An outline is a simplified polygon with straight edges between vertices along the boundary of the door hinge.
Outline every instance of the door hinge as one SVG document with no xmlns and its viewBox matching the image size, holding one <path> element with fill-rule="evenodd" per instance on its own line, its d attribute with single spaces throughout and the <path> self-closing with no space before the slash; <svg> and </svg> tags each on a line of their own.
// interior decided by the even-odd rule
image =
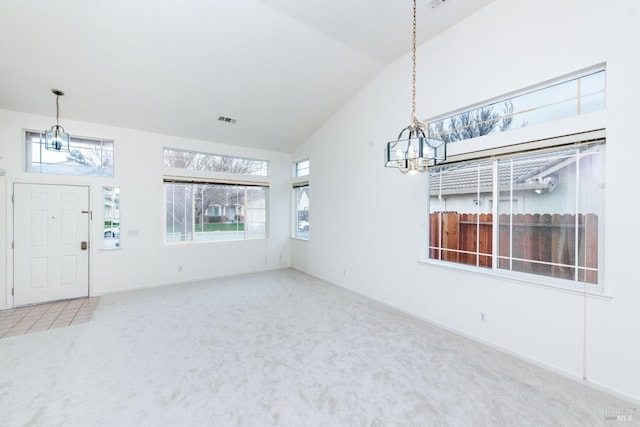
<svg viewBox="0 0 640 427">
<path fill-rule="evenodd" d="M 12 250 L 16 249 L 14 247 L 14 240 L 13 242 L 12 240 L 11 245 Z"/>
<path fill-rule="evenodd" d="M 16 289 L 12 288 L 11 293 L 12 296 L 14 296 L 14 290 Z"/>
<path fill-rule="evenodd" d="M 11 197 L 11 202 L 14 203 L 15 201 L 15 196 L 13 193 Z"/>
</svg>

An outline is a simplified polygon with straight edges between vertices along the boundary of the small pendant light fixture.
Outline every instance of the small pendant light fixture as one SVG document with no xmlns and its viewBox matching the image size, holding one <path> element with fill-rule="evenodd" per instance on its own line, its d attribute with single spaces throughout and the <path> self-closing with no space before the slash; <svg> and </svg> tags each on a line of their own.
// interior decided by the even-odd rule
<svg viewBox="0 0 640 427">
<path fill-rule="evenodd" d="M 398 168 L 404 174 L 413 174 L 426 171 L 428 167 L 441 163 L 446 159 L 446 145 L 444 141 L 427 137 L 430 130 L 415 116 L 416 106 L 416 0 L 413 0 L 412 64 L 412 97 L 411 120 L 410 125 L 402 130 L 395 141 L 388 142 L 385 155 L 386 167 Z M 406 132 L 406 139 L 402 139 Z"/>
<path fill-rule="evenodd" d="M 59 97 L 64 95 L 63 91 L 56 89 L 52 89 L 52 93 L 56 95 L 56 125 L 52 126 L 49 130 L 45 131 L 45 149 L 53 151 L 69 151 L 69 147 L 70 137 L 68 133 L 66 133 L 63 127 L 59 125 Z"/>
</svg>

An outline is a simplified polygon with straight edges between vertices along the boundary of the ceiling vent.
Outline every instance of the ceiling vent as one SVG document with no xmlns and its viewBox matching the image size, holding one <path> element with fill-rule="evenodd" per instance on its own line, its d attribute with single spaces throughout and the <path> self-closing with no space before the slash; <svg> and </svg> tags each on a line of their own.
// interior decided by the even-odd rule
<svg viewBox="0 0 640 427">
<path fill-rule="evenodd" d="M 238 121 L 237 120 L 232 118 L 221 116 L 219 116 L 218 119 L 219 121 L 227 123 L 234 124 Z"/>
<path fill-rule="evenodd" d="M 440 6 L 449 0 L 428 0 L 428 4 L 433 8 L 436 8 Z"/>
</svg>

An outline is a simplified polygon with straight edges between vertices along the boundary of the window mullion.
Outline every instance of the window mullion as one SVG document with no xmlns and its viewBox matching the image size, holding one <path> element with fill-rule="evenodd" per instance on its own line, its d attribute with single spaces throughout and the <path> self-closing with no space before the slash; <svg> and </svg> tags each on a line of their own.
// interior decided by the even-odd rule
<svg viewBox="0 0 640 427">
<path fill-rule="evenodd" d="M 580 200 L 580 160 L 581 158 L 580 153 L 580 149 L 576 147 L 575 157 L 576 155 L 575 169 L 576 167 L 576 180 L 575 201 L 574 224 L 574 280 L 578 282 L 579 276 L 579 229 L 579 220 L 580 210 L 579 206 Z M 585 274 L 586 276 L 586 269 Z"/>
<path fill-rule="evenodd" d="M 498 175 L 498 160 L 494 159 L 492 163 L 492 169 L 493 173 L 492 182 L 493 187 L 492 192 L 494 202 L 492 208 L 492 242 L 493 240 L 492 249 L 492 269 L 497 270 L 498 266 L 499 236 L 499 222 L 498 209 L 500 193 Z"/>
<path fill-rule="evenodd" d="M 192 221 L 191 228 L 192 233 L 191 236 L 191 241 L 195 241 L 195 223 L 196 225 L 195 216 L 195 211 L 196 211 L 195 207 L 196 199 L 195 194 L 196 188 L 196 184 L 191 184 L 191 217 Z"/>
<path fill-rule="evenodd" d="M 514 230 L 514 214 L 513 210 L 514 192 L 513 180 L 514 172 L 514 160 L 513 157 L 510 161 L 509 184 L 509 243 L 509 270 L 512 271 L 513 269 L 513 252 Z"/>
<path fill-rule="evenodd" d="M 442 188 L 443 181 L 442 178 L 442 172 L 438 173 L 439 183 L 439 201 L 438 226 L 437 246 L 438 252 L 438 258 L 436 259 L 442 260 L 443 254 L 442 246 L 443 244 L 443 226 L 442 222 L 443 216 L 443 212 L 446 210 L 443 207 L 443 203 Z"/>
<path fill-rule="evenodd" d="M 249 224 L 247 220 L 249 216 L 249 214 L 247 204 L 247 188 L 245 185 L 243 192 L 244 195 L 242 209 L 244 210 L 245 214 L 245 218 L 243 230 L 244 237 L 245 241 L 248 237 L 248 230 Z"/>
<path fill-rule="evenodd" d="M 479 165 L 477 171 L 477 183 L 476 198 L 478 202 L 476 205 L 476 239 L 476 267 L 480 266 L 481 247 L 480 244 L 480 195 L 481 195 L 480 191 L 481 175 L 480 177 L 481 171 L 481 165 Z"/>
</svg>

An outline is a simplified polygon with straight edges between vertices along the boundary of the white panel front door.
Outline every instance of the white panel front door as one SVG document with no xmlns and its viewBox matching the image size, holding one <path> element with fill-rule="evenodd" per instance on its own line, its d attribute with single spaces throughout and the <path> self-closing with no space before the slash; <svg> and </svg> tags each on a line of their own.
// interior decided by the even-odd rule
<svg viewBox="0 0 640 427">
<path fill-rule="evenodd" d="M 89 189 L 85 186 L 49 185 L 39 184 L 23 184 L 15 183 L 14 188 L 14 306 L 88 296 L 89 274 L 88 238 L 89 234 Z"/>
</svg>

